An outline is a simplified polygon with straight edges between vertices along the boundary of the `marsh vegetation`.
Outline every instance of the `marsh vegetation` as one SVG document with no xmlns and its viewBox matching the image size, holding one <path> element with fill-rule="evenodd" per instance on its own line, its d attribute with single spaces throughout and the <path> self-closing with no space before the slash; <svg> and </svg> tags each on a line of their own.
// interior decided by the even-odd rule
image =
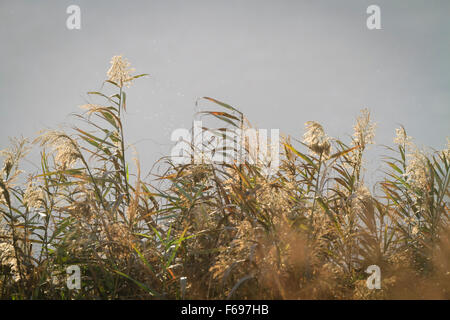
<svg viewBox="0 0 450 320">
<path fill-rule="evenodd" d="M 133 76 L 128 61 L 116 55 L 103 87 L 105 92 L 88 92 L 104 103 L 83 105 L 84 111 L 76 116 L 82 124 L 66 130 L 44 131 L 34 141 L 15 138 L 1 153 L 3 164 L 0 173 L 0 298 L 5 299 L 361 299 L 450 299 L 449 177 L 450 173 L 450 144 L 443 150 L 424 150 L 417 147 L 404 128 L 398 128 L 392 146 L 386 146 L 385 171 L 382 179 L 369 186 L 364 179 L 364 157 L 366 149 L 372 144 L 375 130 L 368 110 L 363 110 L 355 121 L 354 134 L 348 142 L 329 137 L 318 122 L 307 122 L 304 137 L 283 137 L 280 142 L 280 169 L 269 177 L 257 163 L 198 163 L 174 164 L 169 157 L 161 159 L 165 170 L 149 179 L 142 179 L 139 161 L 128 152 L 124 134 L 123 118 L 127 109 L 126 86 L 144 75 Z M 224 127 L 241 128 L 249 123 L 243 114 L 228 104 L 211 98 L 204 98 L 218 109 L 205 115 L 222 120 Z M 30 147 L 39 148 L 41 157 L 38 172 L 26 173 L 20 169 Z M 381 290 L 369 290 L 366 286 L 366 267 L 378 264 L 381 272 Z M 66 284 L 66 268 L 77 264 L 81 269 L 81 290 L 69 290 Z M 243 153 L 247 152 L 248 144 L 243 143 Z"/>
</svg>

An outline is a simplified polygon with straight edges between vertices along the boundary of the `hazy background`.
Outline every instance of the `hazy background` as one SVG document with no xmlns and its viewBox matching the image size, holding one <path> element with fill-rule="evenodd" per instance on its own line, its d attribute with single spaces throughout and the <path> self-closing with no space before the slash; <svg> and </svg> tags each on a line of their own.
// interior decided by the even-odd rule
<svg viewBox="0 0 450 320">
<path fill-rule="evenodd" d="M 345 139 L 352 134 L 354 119 L 362 108 L 368 107 L 378 125 L 376 139 L 377 144 L 391 144 L 395 129 L 401 123 L 420 145 L 443 148 L 449 132 L 450 108 L 450 1 L 398 1 L 364 0 L 342 1 L 170 1 L 55 1 L 8 1 L 0 0 L 0 150 L 8 146 L 8 135 L 34 137 L 40 129 L 74 121 L 69 115 L 89 100 L 85 92 L 100 89 L 113 55 L 124 54 L 139 73 L 151 73 L 151 78 L 139 79 L 128 91 L 128 113 L 126 117 L 126 139 L 138 149 L 143 168 L 148 171 L 155 160 L 171 151 L 170 133 L 177 128 L 190 128 L 197 98 L 203 96 L 214 97 L 241 109 L 255 126 L 262 128 L 278 128 L 284 133 L 299 137 L 304 133 L 304 121 L 315 120 L 323 124 L 329 135 Z M 368 30 L 366 26 L 366 7 L 374 3 L 381 7 L 382 30 Z M 66 25 L 66 9 L 71 3 L 81 7 L 81 30 L 67 30 Z M 380 155 L 383 151 L 381 146 L 372 148 L 367 161 L 372 172 L 379 168 Z M 31 160 L 39 163 L 36 153 Z"/>
</svg>

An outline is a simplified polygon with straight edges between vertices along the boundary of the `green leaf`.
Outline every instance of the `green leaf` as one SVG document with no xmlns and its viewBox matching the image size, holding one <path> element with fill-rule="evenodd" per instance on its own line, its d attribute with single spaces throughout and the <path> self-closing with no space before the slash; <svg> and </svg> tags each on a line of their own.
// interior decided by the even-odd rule
<svg viewBox="0 0 450 320">
<path fill-rule="evenodd" d="M 223 107 L 228 108 L 226 109 L 232 110 L 238 113 L 242 116 L 242 112 L 241 112 L 235 108 L 230 105 L 227 104 L 218 100 L 208 97 L 204 97 L 202 98 L 213 102 L 222 106 Z"/>
<path fill-rule="evenodd" d="M 399 168 L 398 167 L 398 166 L 391 162 L 387 162 L 387 163 L 390 167 L 396 171 L 401 174 L 403 174 L 403 171 Z"/>
<path fill-rule="evenodd" d="M 160 294 L 153 290 L 149 288 L 144 284 L 138 281 L 123 273 L 117 270 L 115 270 L 116 273 L 130 280 L 140 287 L 142 289 L 150 294 L 150 295 L 155 296 L 160 296 Z"/>
<path fill-rule="evenodd" d="M 318 169 L 317 167 L 309 157 L 302 153 L 298 151 L 292 146 L 290 144 L 284 143 L 284 145 L 298 156 L 304 160 L 309 164 L 315 168 L 316 170 Z"/>
<path fill-rule="evenodd" d="M 148 74 L 140 74 L 138 75 L 137 75 L 125 80 L 125 82 L 127 82 L 141 77 L 148 76 L 150 75 Z"/>
<path fill-rule="evenodd" d="M 93 95 L 98 95 L 105 98 L 106 99 L 110 102 L 115 103 L 113 104 L 119 105 L 119 103 L 115 101 L 106 95 L 100 92 L 94 91 L 90 91 L 92 92 L 88 92 L 88 94 Z"/>
</svg>

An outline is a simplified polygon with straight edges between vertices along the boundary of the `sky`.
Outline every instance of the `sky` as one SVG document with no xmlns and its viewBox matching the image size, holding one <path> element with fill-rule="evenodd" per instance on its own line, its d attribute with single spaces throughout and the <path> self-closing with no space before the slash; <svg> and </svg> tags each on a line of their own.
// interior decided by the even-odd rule
<svg viewBox="0 0 450 320">
<path fill-rule="evenodd" d="M 381 170 L 380 162 L 385 151 L 383 145 L 391 145 L 397 127 L 402 124 L 418 144 L 443 149 L 449 134 L 450 112 L 450 0 L 401 0 L 295 1 L 281 0 L 175 1 L 171 0 L 129 1 L 64 1 L 0 0 L 0 150 L 9 145 L 8 138 L 21 135 L 33 139 L 41 129 L 75 123 L 71 113 L 80 111 L 79 106 L 92 101 L 85 92 L 100 90 L 112 56 L 121 54 L 127 58 L 138 73 L 149 73 L 151 77 L 139 79 L 127 90 L 128 104 L 125 119 L 125 139 L 137 149 L 143 171 L 149 171 L 156 159 L 169 154 L 174 143 L 170 141 L 170 135 L 176 128 L 190 128 L 196 108 L 195 101 L 202 96 L 212 97 L 239 108 L 255 127 L 270 129 L 275 128 L 300 140 L 304 132 L 304 122 L 312 120 L 320 122 L 328 135 L 348 142 L 353 131 L 352 126 L 361 109 L 368 108 L 377 124 L 375 142 L 366 159 L 368 169 L 367 180 Z M 368 5 L 377 4 L 381 10 L 381 30 L 369 30 L 366 25 Z M 81 30 L 68 30 L 66 8 L 77 4 L 81 10 Z M 38 156 L 32 153 L 30 161 L 39 164 Z"/>
</svg>

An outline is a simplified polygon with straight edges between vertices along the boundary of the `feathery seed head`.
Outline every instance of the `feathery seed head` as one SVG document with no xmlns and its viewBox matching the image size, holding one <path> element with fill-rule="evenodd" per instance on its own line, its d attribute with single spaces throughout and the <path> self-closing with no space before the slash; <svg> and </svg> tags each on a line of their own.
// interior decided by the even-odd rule
<svg viewBox="0 0 450 320">
<path fill-rule="evenodd" d="M 120 56 L 113 56 L 111 60 L 111 66 L 107 73 L 108 80 L 112 81 L 116 83 L 121 87 L 125 84 L 129 86 L 131 79 L 131 73 L 135 70 L 132 68 L 130 68 L 130 64 L 127 59 Z"/>
<path fill-rule="evenodd" d="M 446 148 L 443 152 L 445 157 L 449 160 L 450 160 L 450 138 L 447 138 L 447 144 Z"/>
<path fill-rule="evenodd" d="M 4 205 L 8 204 L 6 202 L 6 200 L 4 196 L 4 192 L 6 191 L 0 184 L 0 205 Z M 1 180 L 1 176 L 0 178 Z"/>
<path fill-rule="evenodd" d="M 395 144 L 402 146 L 411 146 L 412 142 L 412 138 L 406 134 L 406 132 L 404 128 L 402 126 L 401 128 L 397 128 L 395 129 L 396 133 L 396 136 L 393 141 L 394 141 Z"/>
<path fill-rule="evenodd" d="M 373 144 L 374 142 L 375 130 L 376 124 L 370 121 L 370 113 L 368 109 L 361 110 L 361 115 L 357 119 L 357 121 L 354 127 L 353 142 L 354 146 L 361 146 L 363 147 L 369 144 Z"/>
<path fill-rule="evenodd" d="M 11 273 L 13 277 L 12 278 L 14 282 L 17 282 L 20 278 L 18 270 L 18 266 L 17 261 L 15 257 L 14 251 L 14 247 L 12 244 L 3 242 L 4 243 L 0 243 L 0 268 L 5 267 L 9 268 Z"/>
<path fill-rule="evenodd" d="M 322 125 L 314 121 L 309 121 L 305 123 L 306 129 L 303 142 L 308 145 L 312 153 L 317 155 L 321 155 L 328 156 L 331 150 L 330 138 L 326 135 L 323 129 Z"/>
<path fill-rule="evenodd" d="M 367 187 L 363 185 L 360 185 L 356 190 L 349 198 L 351 202 L 351 208 L 356 212 L 362 212 L 364 209 L 366 204 L 371 201 L 372 198 L 371 193 Z"/>
<path fill-rule="evenodd" d="M 5 158 L 2 169 L 0 171 L 0 176 L 9 176 L 9 175 L 14 164 L 13 155 L 9 150 L 2 150 L 4 151 L 0 151 L 0 154 L 5 156 Z"/>
<path fill-rule="evenodd" d="M 50 145 L 56 153 L 55 161 L 57 165 L 64 168 L 68 168 L 72 167 L 75 163 L 81 156 L 79 151 L 75 144 L 75 141 L 68 136 L 64 132 L 53 130 L 47 131 L 36 139 L 35 142 L 40 142 L 40 146 Z"/>
<path fill-rule="evenodd" d="M 41 188 L 34 186 L 30 181 L 29 183 L 26 190 L 24 194 L 23 201 L 25 205 L 29 208 L 33 208 L 37 209 L 42 207 L 43 205 L 44 194 Z"/>
<path fill-rule="evenodd" d="M 430 174 L 429 169 L 427 163 L 427 159 L 423 152 L 416 150 L 415 152 L 409 155 L 410 159 L 406 167 L 407 181 L 414 189 L 425 190 L 428 185 L 429 178 Z"/>
</svg>

